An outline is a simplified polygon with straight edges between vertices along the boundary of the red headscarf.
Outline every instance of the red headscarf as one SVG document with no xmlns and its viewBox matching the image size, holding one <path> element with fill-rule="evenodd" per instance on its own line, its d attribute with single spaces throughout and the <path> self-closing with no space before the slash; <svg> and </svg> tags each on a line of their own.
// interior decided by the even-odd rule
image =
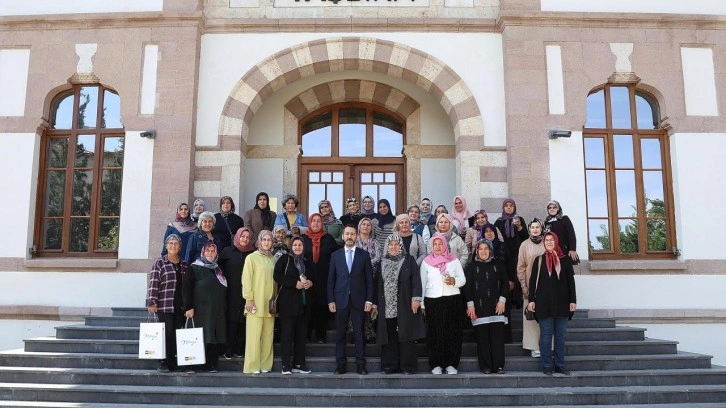
<svg viewBox="0 0 726 408">
<path fill-rule="evenodd" d="M 547 269 L 551 277 L 553 269 L 555 270 L 559 279 L 561 268 L 561 266 L 559 258 L 563 257 L 564 255 L 559 245 L 559 240 L 557 236 L 554 232 L 548 232 L 543 235 L 543 240 L 547 238 L 547 236 L 552 236 L 554 240 L 554 248 L 552 251 L 545 249 L 545 256 Z"/>
<path fill-rule="evenodd" d="M 246 227 L 241 227 L 243 228 L 238 229 L 234 237 L 233 241 L 233 245 L 241 252 L 251 252 L 253 249 L 252 236 L 252 232 L 250 228 Z M 245 247 L 241 246 L 239 241 L 242 233 L 246 231 L 250 234 L 250 240 L 249 244 Z"/>
<path fill-rule="evenodd" d="M 449 250 L 447 241 L 444 235 L 438 232 L 433 235 L 431 239 L 431 244 L 433 249 L 433 242 L 436 240 L 442 240 L 444 249 L 442 255 L 436 255 L 433 251 L 424 258 L 424 262 L 431 266 L 438 268 L 441 274 L 444 275 L 446 272 L 446 267 L 447 263 L 457 258 L 455 255 L 450 253 Z"/>
<path fill-rule="evenodd" d="M 312 259 L 313 263 L 317 263 L 319 259 L 320 251 L 320 245 L 321 237 L 327 233 L 322 222 L 323 219 L 321 214 L 317 213 L 314 213 L 309 216 L 308 221 L 308 226 L 312 225 L 312 221 L 315 216 L 319 217 L 321 221 L 321 229 L 317 232 L 313 232 L 312 228 L 308 227 L 306 234 L 312 241 Z"/>
</svg>

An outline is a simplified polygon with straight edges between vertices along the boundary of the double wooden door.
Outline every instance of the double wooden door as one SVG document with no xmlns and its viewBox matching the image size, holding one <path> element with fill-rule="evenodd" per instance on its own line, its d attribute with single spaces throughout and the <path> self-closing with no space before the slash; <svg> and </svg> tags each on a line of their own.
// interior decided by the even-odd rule
<svg viewBox="0 0 726 408">
<path fill-rule="evenodd" d="M 318 211 L 318 203 L 324 199 L 329 200 L 337 217 L 344 215 L 346 199 L 350 197 L 356 197 L 360 203 L 365 195 L 372 196 L 375 202 L 381 199 L 386 199 L 390 202 L 392 213 L 397 214 L 405 211 L 405 176 L 403 164 L 322 164 L 301 164 L 300 184 L 299 188 L 301 199 L 300 211 L 308 215 Z"/>
</svg>

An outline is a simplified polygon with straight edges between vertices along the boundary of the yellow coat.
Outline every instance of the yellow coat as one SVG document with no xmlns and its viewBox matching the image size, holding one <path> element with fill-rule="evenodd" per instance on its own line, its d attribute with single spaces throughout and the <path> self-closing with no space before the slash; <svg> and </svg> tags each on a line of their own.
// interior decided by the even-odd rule
<svg viewBox="0 0 726 408">
<path fill-rule="evenodd" d="M 273 275 L 275 262 L 275 257 L 271 255 L 264 255 L 256 251 L 246 257 L 242 275 L 242 288 L 244 300 L 253 300 L 257 310 L 253 316 L 260 317 L 274 317 L 269 313 L 268 306 L 268 302 L 276 295 Z M 244 314 L 249 314 L 246 310 Z"/>
</svg>

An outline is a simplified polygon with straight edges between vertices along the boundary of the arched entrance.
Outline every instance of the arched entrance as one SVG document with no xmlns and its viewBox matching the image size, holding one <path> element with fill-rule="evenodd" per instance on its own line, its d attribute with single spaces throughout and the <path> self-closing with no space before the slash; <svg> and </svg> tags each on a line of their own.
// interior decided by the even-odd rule
<svg viewBox="0 0 726 408">
<path fill-rule="evenodd" d="M 455 72 L 435 57 L 402 44 L 378 39 L 354 37 L 336 37 L 308 42 L 289 48 L 271 56 L 247 72 L 234 87 L 226 102 L 219 122 L 217 147 L 197 148 L 196 173 L 203 175 L 221 174 L 220 185 L 222 190 L 231 195 L 242 193 L 243 186 L 230 175 L 235 173 L 244 175 L 244 162 L 247 158 L 247 139 L 253 118 L 265 101 L 274 93 L 301 79 L 328 72 L 355 71 L 379 73 L 414 85 L 428 93 L 438 102 L 450 121 L 455 138 L 455 149 L 452 153 L 457 160 L 456 166 L 455 189 L 459 191 L 476 191 L 470 188 L 479 185 L 484 127 L 478 106 L 469 88 Z M 288 159 L 297 158 L 297 153 L 294 138 L 290 139 L 286 138 L 283 149 Z M 398 101 L 393 93 L 387 98 L 405 110 L 408 102 L 405 97 Z M 195 180 L 195 189 L 209 186 L 209 181 Z M 499 162 L 506 162 L 505 153 L 488 153 L 504 157 Z M 284 185 L 285 192 L 294 189 L 294 185 Z M 472 199 L 478 199 L 478 194 L 474 193 Z"/>
</svg>

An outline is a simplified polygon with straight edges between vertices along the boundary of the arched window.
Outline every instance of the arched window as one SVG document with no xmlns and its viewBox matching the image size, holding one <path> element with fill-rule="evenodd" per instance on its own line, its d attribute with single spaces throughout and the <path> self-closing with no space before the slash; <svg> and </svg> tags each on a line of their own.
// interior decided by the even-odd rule
<svg viewBox="0 0 726 408">
<path fill-rule="evenodd" d="M 360 200 L 362 196 L 369 195 L 375 199 L 388 198 L 393 212 L 404 208 L 405 186 L 404 172 L 405 160 L 402 153 L 405 139 L 405 120 L 394 113 L 372 104 L 352 103 L 338 104 L 319 109 L 300 120 L 300 142 L 301 148 L 299 188 L 303 209 L 310 213 L 318 211 L 317 204 L 322 199 L 329 199 L 336 214 L 342 216 L 345 212 L 344 204 L 346 198 L 353 196 Z"/>
<path fill-rule="evenodd" d="M 592 92 L 587 99 L 587 119 L 583 134 L 587 196 L 589 247 L 592 259 L 606 259 L 636 257 L 661 258 L 673 258 L 676 251 L 668 140 L 665 130 L 660 128 L 660 116 L 655 98 L 631 85 L 608 84 Z"/>
<path fill-rule="evenodd" d="M 117 255 L 120 220 L 121 186 L 123 170 L 124 148 L 124 131 L 120 119 L 120 98 L 115 92 L 98 85 L 77 85 L 55 97 L 51 104 L 50 127 L 43 134 L 41 152 L 35 239 L 36 256 L 89 256 L 112 257 Z"/>
</svg>

